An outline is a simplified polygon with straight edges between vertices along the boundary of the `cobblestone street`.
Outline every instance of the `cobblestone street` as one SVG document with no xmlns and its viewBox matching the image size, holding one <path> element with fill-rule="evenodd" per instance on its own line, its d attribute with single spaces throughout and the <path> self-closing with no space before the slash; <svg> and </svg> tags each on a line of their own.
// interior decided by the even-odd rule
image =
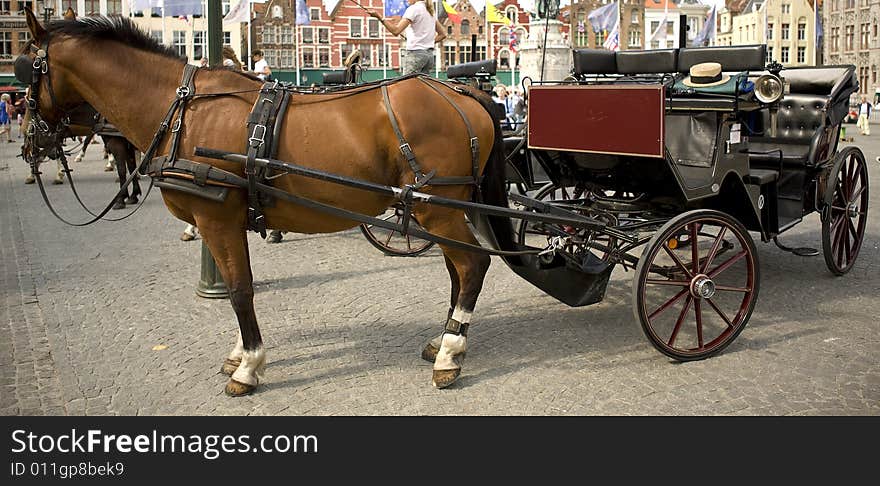
<svg viewBox="0 0 880 486">
<path fill-rule="evenodd" d="M 850 124 L 847 132 L 867 155 L 873 184 L 866 239 L 854 269 L 843 278 L 830 275 L 821 256 L 804 259 L 757 240 L 762 279 L 759 301 L 748 326 L 729 348 L 708 360 L 678 364 L 653 349 L 632 314 L 631 273 L 616 269 L 603 303 L 583 308 L 569 308 L 520 279 L 495 257 L 474 316 L 462 379 L 448 390 L 431 387 L 431 366 L 418 357 L 423 343 L 438 333 L 447 313 L 450 280 L 437 247 L 417 258 L 388 258 L 368 244 L 358 230 L 329 235 L 286 235 L 282 244 L 268 245 L 252 232 L 249 237 L 256 290 L 255 305 L 269 359 L 265 384 L 252 396 L 234 399 L 222 393 L 227 379 L 218 369 L 236 341 L 237 322 L 228 301 L 197 298 L 201 241 L 183 242 L 178 239 L 185 225 L 169 215 L 156 188 L 138 213 L 120 222 L 102 222 L 83 228 L 68 227 L 55 219 L 42 202 L 37 185 L 23 184 L 28 168 L 17 155 L 19 143 L 0 145 L 0 415 L 306 414 L 321 415 L 830 415 L 880 415 L 880 163 L 880 125 L 866 138 Z M 91 209 L 101 209 L 116 191 L 115 172 L 104 172 L 101 143 L 90 146 L 85 162 L 73 164 L 76 186 Z M 77 222 L 87 219 L 71 195 L 69 184 L 51 186 L 54 164 L 44 165 L 47 194 L 65 216 Z M 780 238 L 785 245 L 821 248 L 820 221 L 815 213 Z"/>
</svg>

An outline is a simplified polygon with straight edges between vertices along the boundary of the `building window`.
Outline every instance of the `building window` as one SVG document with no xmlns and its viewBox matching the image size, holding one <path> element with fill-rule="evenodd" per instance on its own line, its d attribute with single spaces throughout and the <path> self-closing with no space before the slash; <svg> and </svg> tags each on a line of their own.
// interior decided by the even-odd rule
<svg viewBox="0 0 880 486">
<path fill-rule="evenodd" d="M 767 40 L 773 40 L 774 36 L 774 24 L 769 22 L 768 21 L 767 30 Z"/>
<path fill-rule="evenodd" d="M 302 30 L 302 42 L 305 44 L 311 44 L 314 42 L 313 35 L 313 29 L 310 27 L 303 27 Z"/>
<path fill-rule="evenodd" d="M 264 49 L 264 58 L 270 67 L 278 67 L 277 56 L 277 51 L 273 49 Z"/>
<path fill-rule="evenodd" d="M 193 31 L 193 59 L 198 60 L 203 57 L 207 57 L 207 33 L 204 31 Z"/>
<path fill-rule="evenodd" d="M 279 66 L 282 68 L 287 68 L 294 67 L 293 56 L 293 49 L 282 49 L 280 55 Z"/>
<path fill-rule="evenodd" d="M 107 15 L 122 15 L 122 0 L 107 0 Z"/>
<path fill-rule="evenodd" d="M 509 32 L 507 28 L 503 28 L 499 30 L 499 44 L 502 45 L 509 45 L 510 35 L 509 37 Z"/>
<path fill-rule="evenodd" d="M 774 60 L 774 55 L 773 57 L 774 51 L 774 50 L 773 46 L 768 46 L 768 59 L 770 60 Z"/>
<path fill-rule="evenodd" d="M 789 47 L 782 47 L 781 50 L 781 57 L 780 62 L 786 65 L 789 61 Z"/>
<path fill-rule="evenodd" d="M 629 47 L 641 47 L 641 33 L 640 29 L 631 28 L 629 35 Z"/>
<path fill-rule="evenodd" d="M 471 61 L 471 46 L 468 44 L 463 44 L 459 46 L 459 63 L 465 63 Z"/>
<path fill-rule="evenodd" d="M 330 31 L 329 28 L 319 28 L 318 31 L 318 42 L 321 44 L 329 44 L 330 35 Z"/>
<path fill-rule="evenodd" d="M 378 38 L 380 29 L 379 28 L 379 20 L 371 17 L 368 21 L 368 36 L 371 38 Z"/>
<path fill-rule="evenodd" d="M 448 25 L 450 26 L 447 26 L 447 36 L 451 36 L 453 33 L 453 29 L 452 25 Z"/>
<path fill-rule="evenodd" d="M 308 48 L 310 49 L 302 49 L 302 67 L 306 68 L 310 68 L 314 67 L 315 63 L 314 56 L 314 49 Z"/>
<path fill-rule="evenodd" d="M 312 21 L 316 21 L 320 20 L 320 8 L 310 8 L 310 20 Z"/>
<path fill-rule="evenodd" d="M 468 20 L 462 20 L 460 26 L 461 34 L 464 35 L 469 35 L 470 33 L 470 24 Z"/>
<path fill-rule="evenodd" d="M 850 25 L 845 27 L 845 36 L 846 34 L 845 41 L 845 50 L 850 51 L 854 50 L 854 26 Z"/>
<path fill-rule="evenodd" d="M 802 64 L 806 63 L 806 48 L 804 47 L 798 47 L 797 50 L 797 63 Z"/>
<path fill-rule="evenodd" d="M 25 45 L 30 41 L 30 35 L 29 31 L 19 31 L 18 34 L 18 43 L 20 48 Z"/>
<path fill-rule="evenodd" d="M 12 32 L 8 31 L 0 32 L 0 55 L 4 58 L 11 58 L 13 54 L 12 45 Z"/>
<path fill-rule="evenodd" d="M 86 15 L 100 15 L 100 0 L 85 0 L 85 11 Z M 77 11 L 76 7 L 74 7 L 74 11 Z"/>
<path fill-rule="evenodd" d="M 318 48 L 319 54 L 318 58 L 319 62 L 319 67 L 330 67 L 330 48 Z"/>
<path fill-rule="evenodd" d="M 230 2 L 230 0 L 222 0 L 221 5 L 222 11 L 222 15 L 225 16 L 229 13 L 231 7 Z"/>
<path fill-rule="evenodd" d="M 294 43 L 293 34 L 293 29 L 290 25 L 286 25 L 281 27 L 281 35 L 280 44 L 286 45 L 290 45 Z"/>
<path fill-rule="evenodd" d="M 358 46 L 362 54 L 361 63 L 364 67 L 368 67 L 372 65 L 372 55 L 371 44 L 362 44 Z"/>
<path fill-rule="evenodd" d="M 350 25 L 349 36 L 353 38 L 360 38 L 362 35 L 362 19 L 358 18 L 351 18 L 350 21 Z"/>
<path fill-rule="evenodd" d="M 187 57 L 186 31 L 175 30 L 173 32 L 172 49 L 181 57 Z"/>
<path fill-rule="evenodd" d="M 499 55 L 499 68 L 504 69 L 509 69 L 510 67 L 509 52 L 506 50 L 502 50 Z"/>
<path fill-rule="evenodd" d="M 805 40 L 806 38 L 806 25 L 805 21 L 798 23 L 797 32 L 797 40 Z"/>
<path fill-rule="evenodd" d="M 789 40 L 790 36 L 789 33 L 790 29 L 790 25 L 787 23 L 783 23 L 781 29 L 781 39 L 784 40 Z"/>
<path fill-rule="evenodd" d="M 486 58 L 486 46 L 477 46 L 476 57 L 475 61 L 476 60 L 485 60 Z"/>
<path fill-rule="evenodd" d="M 837 51 L 840 49 L 839 42 L 839 27 L 835 27 L 831 29 L 831 51 Z"/>
<path fill-rule="evenodd" d="M 272 8 L 272 17 L 278 19 L 283 19 L 283 10 L 281 6 L 279 5 L 274 5 Z"/>
<path fill-rule="evenodd" d="M 77 0 L 62 0 L 62 10 L 60 14 L 62 14 L 68 10 L 68 8 L 70 8 L 75 12 L 79 11 L 78 10 L 77 5 Z M 8 0 L 3 0 L 7 3 L 9 3 Z"/>
<path fill-rule="evenodd" d="M 383 46 L 378 44 L 377 49 L 378 56 L 377 57 L 377 66 L 383 67 L 384 66 L 390 66 L 390 52 L 391 46 L 387 45 Z"/>
<path fill-rule="evenodd" d="M 853 9 L 855 6 L 855 0 L 845 0 L 845 8 L 848 9 Z"/>
<path fill-rule="evenodd" d="M 508 6 L 505 12 L 506 17 L 509 19 L 512 25 L 516 25 L 517 23 L 518 12 L 516 7 L 514 6 Z"/>
<path fill-rule="evenodd" d="M 229 31 L 224 31 L 223 34 L 223 38 L 222 43 L 225 45 L 229 45 L 231 46 L 232 41 L 231 32 Z"/>
<path fill-rule="evenodd" d="M 153 39 L 160 44 L 164 44 L 163 31 L 159 30 L 151 30 L 150 33 L 151 38 Z"/>
<path fill-rule="evenodd" d="M 860 32 L 860 49 L 868 49 L 870 46 L 870 23 L 865 23 L 861 25 Z"/>
<path fill-rule="evenodd" d="M 456 64 L 456 45 L 445 45 L 444 48 L 444 63 L 446 67 L 448 67 Z"/>
<path fill-rule="evenodd" d="M 264 25 L 263 29 L 262 38 L 262 44 L 275 44 L 276 42 L 275 31 L 275 27 L 271 25 Z"/>
<path fill-rule="evenodd" d="M 640 20 L 639 17 L 639 13 L 637 9 L 633 9 L 631 12 L 631 23 L 634 24 L 638 24 Z"/>
<path fill-rule="evenodd" d="M 783 3 L 781 7 L 781 13 L 784 14 L 790 14 L 791 10 L 791 5 L 787 3 Z"/>
</svg>

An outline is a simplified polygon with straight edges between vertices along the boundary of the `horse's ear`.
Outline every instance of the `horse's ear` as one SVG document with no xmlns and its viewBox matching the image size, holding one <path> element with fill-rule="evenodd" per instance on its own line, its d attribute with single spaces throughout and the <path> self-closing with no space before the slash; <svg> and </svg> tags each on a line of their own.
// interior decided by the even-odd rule
<svg viewBox="0 0 880 486">
<path fill-rule="evenodd" d="M 42 39 L 46 36 L 47 32 L 39 22 L 32 11 L 29 7 L 25 7 L 26 22 L 31 35 L 33 39 L 38 40 Z"/>
<path fill-rule="evenodd" d="M 67 10 L 63 15 L 64 20 L 75 20 L 76 18 L 76 12 L 69 6 Z"/>
</svg>

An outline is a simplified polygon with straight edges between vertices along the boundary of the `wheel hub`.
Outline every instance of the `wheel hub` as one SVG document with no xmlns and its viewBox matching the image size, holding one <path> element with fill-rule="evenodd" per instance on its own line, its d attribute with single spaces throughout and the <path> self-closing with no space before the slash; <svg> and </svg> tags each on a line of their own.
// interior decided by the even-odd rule
<svg viewBox="0 0 880 486">
<path fill-rule="evenodd" d="M 849 218 L 855 218 L 857 217 L 859 212 L 858 210 L 858 206 L 856 203 L 852 203 L 847 206 L 847 214 Z"/>
<path fill-rule="evenodd" d="M 693 278 L 690 285 L 690 293 L 694 298 L 703 299 L 708 299 L 714 296 L 716 289 L 714 282 L 706 275 L 700 274 Z"/>
</svg>

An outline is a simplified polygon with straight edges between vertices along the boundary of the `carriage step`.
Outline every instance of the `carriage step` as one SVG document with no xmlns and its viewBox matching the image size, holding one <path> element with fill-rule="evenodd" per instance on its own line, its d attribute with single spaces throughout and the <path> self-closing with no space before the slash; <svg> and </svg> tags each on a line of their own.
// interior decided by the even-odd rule
<svg viewBox="0 0 880 486">
<path fill-rule="evenodd" d="M 749 174 L 744 177 L 744 181 L 746 184 L 763 185 L 776 181 L 779 175 L 778 171 L 765 169 L 750 169 Z"/>
</svg>

